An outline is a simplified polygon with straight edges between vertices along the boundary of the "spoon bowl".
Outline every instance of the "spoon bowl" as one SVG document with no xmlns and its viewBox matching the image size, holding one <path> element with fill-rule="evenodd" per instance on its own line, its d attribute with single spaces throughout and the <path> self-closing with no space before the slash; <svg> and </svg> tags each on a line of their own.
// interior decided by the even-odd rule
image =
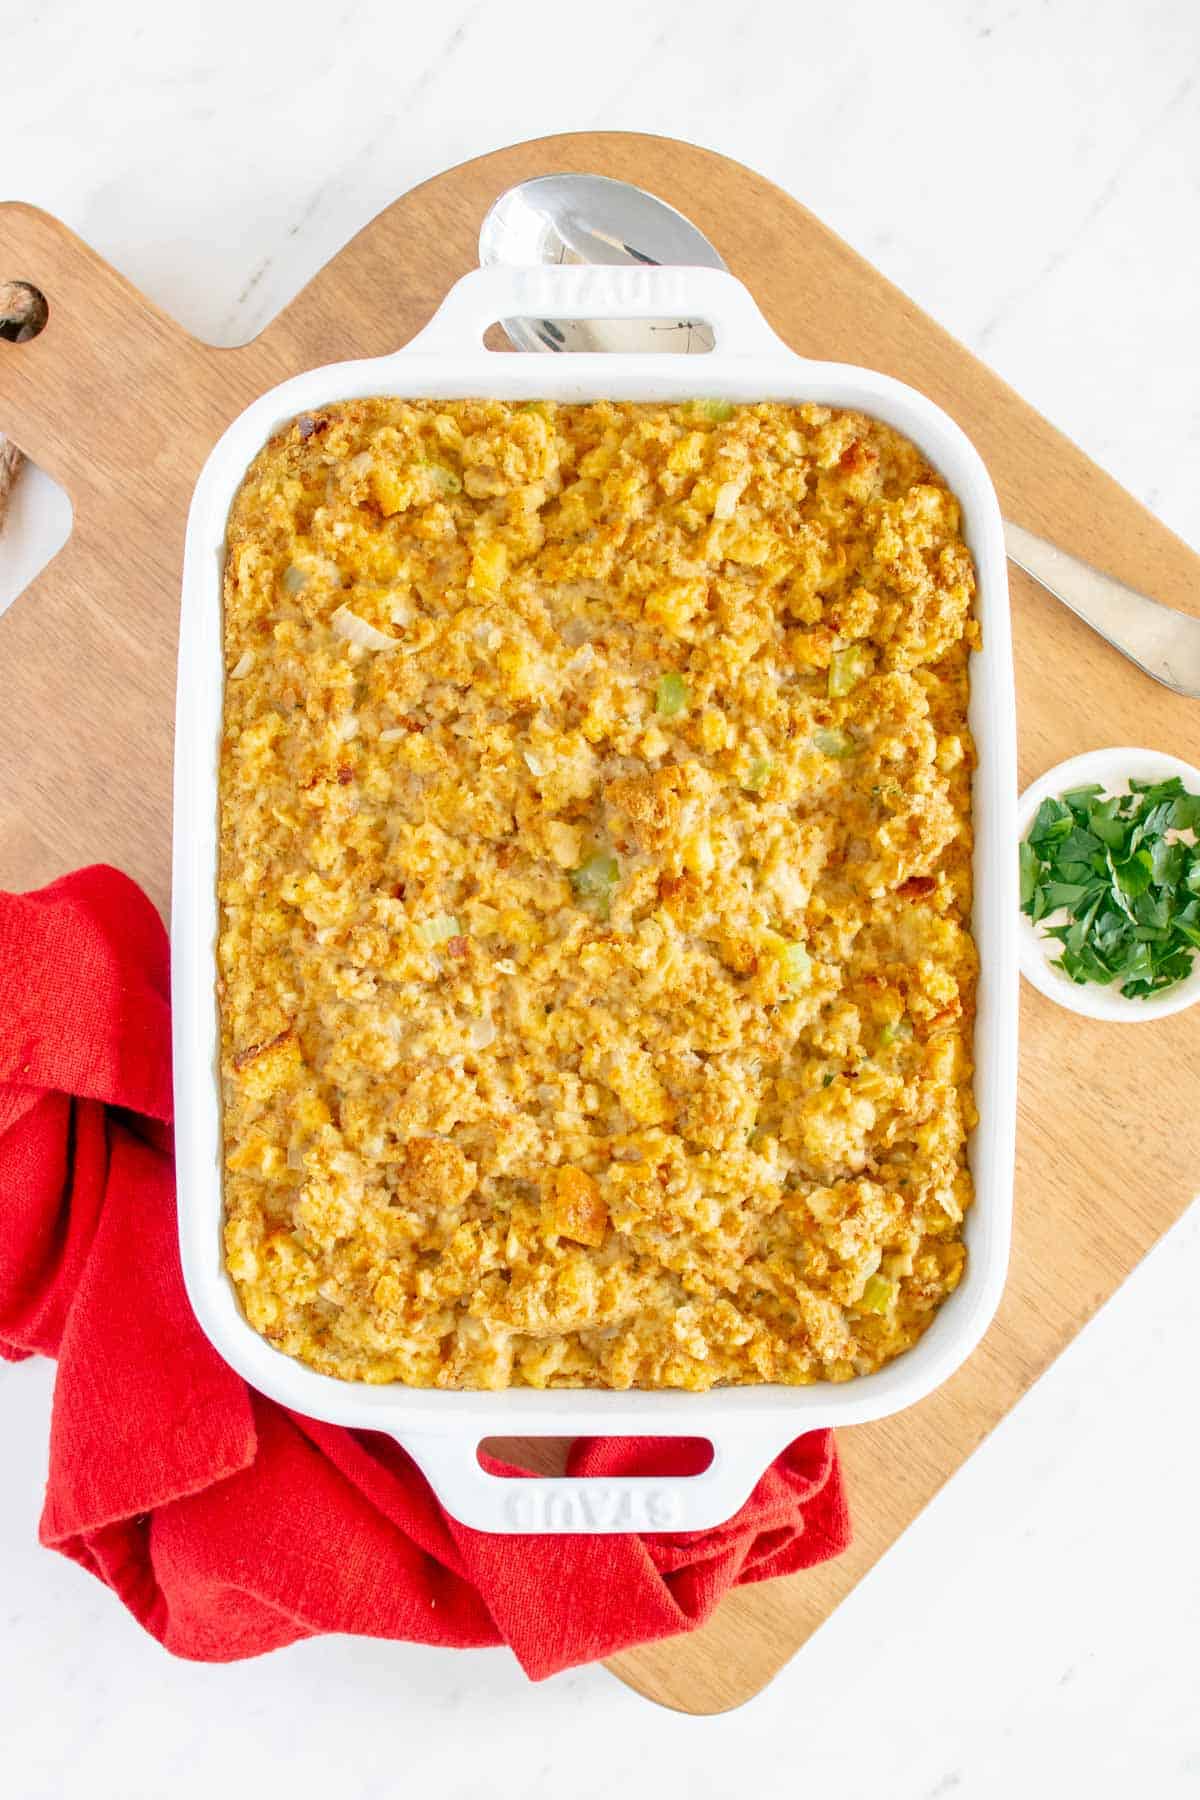
<svg viewBox="0 0 1200 1800">
<path fill-rule="evenodd" d="M 602 176 L 566 174 L 536 178 L 513 187 L 495 201 L 483 221 L 479 242 L 480 266 L 555 264 L 641 264 L 727 268 L 724 260 L 702 232 L 675 208 L 632 184 Z M 703 354 L 713 349 L 713 336 L 706 323 L 690 320 L 641 320 L 603 321 L 507 319 L 501 323 L 516 348 L 528 351 L 671 351 Z"/>
</svg>

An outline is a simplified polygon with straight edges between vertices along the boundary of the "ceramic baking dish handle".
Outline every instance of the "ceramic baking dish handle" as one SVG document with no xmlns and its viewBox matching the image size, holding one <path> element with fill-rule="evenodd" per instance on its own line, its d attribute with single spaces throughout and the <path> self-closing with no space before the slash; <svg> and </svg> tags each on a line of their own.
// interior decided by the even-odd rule
<svg viewBox="0 0 1200 1800">
<path fill-rule="evenodd" d="M 447 1511 L 460 1522 L 479 1530 L 501 1533 L 597 1534 L 631 1532 L 691 1532 L 709 1529 L 727 1521 L 746 1500 L 763 1473 L 789 1440 L 743 1430 L 721 1441 L 703 1428 L 697 1433 L 712 1442 L 713 1460 L 703 1472 L 689 1476 L 563 1477 L 501 1477 L 482 1468 L 471 1437 L 396 1432 L 397 1440 L 417 1463 Z"/>
<path fill-rule="evenodd" d="M 659 318 L 700 320 L 712 326 L 716 355 L 778 353 L 786 347 L 767 323 L 747 289 L 729 273 L 706 268 L 574 265 L 517 267 L 497 266 L 477 270 L 459 279 L 429 323 L 399 354 L 458 353 L 480 349 L 485 330 L 497 320 L 520 317 L 605 320 Z"/>
</svg>

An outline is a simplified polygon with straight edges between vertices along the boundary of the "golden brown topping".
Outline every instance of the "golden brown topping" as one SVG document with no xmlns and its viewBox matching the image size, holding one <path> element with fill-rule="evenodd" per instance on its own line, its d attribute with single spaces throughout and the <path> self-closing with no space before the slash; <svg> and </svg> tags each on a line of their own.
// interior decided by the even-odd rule
<svg viewBox="0 0 1200 1800">
<path fill-rule="evenodd" d="M 412 1138 L 404 1145 L 399 1167 L 400 1190 L 419 1204 L 454 1207 L 462 1204 L 475 1187 L 476 1170 L 455 1145 L 440 1138 Z"/>
<path fill-rule="evenodd" d="M 876 1368 L 916 1340 L 962 1272 L 974 996 L 967 669 L 974 578 L 954 499 L 915 447 L 867 416 L 810 405 L 665 405 L 409 401 L 384 397 L 328 406 L 282 429 L 255 461 L 230 513 L 225 581 L 219 945 L 227 1261 L 249 1320 L 284 1350 L 335 1376 L 431 1386 L 708 1387 L 723 1383 L 841 1379 Z"/>
<path fill-rule="evenodd" d="M 239 1073 L 256 1061 L 268 1057 L 282 1046 L 287 1045 L 294 1037 L 293 1027 L 287 1026 L 266 1042 L 251 1044 L 233 1057 L 233 1066 Z"/>
<path fill-rule="evenodd" d="M 639 847 L 656 855 L 677 844 L 687 828 L 695 828 L 702 819 L 711 790 L 711 782 L 703 770 L 691 763 L 668 765 L 649 775 L 611 781 L 604 789 L 604 798 L 619 827 L 627 820 Z"/>
<path fill-rule="evenodd" d="M 581 1244 L 596 1247 L 603 1243 L 607 1226 L 607 1210 L 595 1178 L 582 1169 L 568 1166 L 555 1170 L 550 1178 L 549 1225 L 554 1232 Z"/>
</svg>

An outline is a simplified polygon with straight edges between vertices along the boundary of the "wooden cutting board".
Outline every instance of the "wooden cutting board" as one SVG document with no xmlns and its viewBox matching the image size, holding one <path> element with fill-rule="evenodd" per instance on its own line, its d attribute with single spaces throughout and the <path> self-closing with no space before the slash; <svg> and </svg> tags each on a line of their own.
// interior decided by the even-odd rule
<svg viewBox="0 0 1200 1800">
<path fill-rule="evenodd" d="M 452 280 L 475 264 L 478 226 L 491 200 L 512 183 L 543 172 L 590 171 L 638 181 L 695 219 L 750 287 L 777 331 L 801 353 L 871 365 L 921 388 L 962 423 L 987 460 L 1008 515 L 1177 607 L 1200 612 L 1200 559 L 1060 434 L 785 193 L 728 159 L 672 140 L 618 133 L 572 135 L 521 144 L 451 170 L 398 200 L 353 240 L 251 345 L 224 351 L 194 341 L 54 219 L 22 205 L 0 206 L 0 277 L 31 280 L 50 300 L 48 328 L 24 346 L 0 342 L 0 427 L 69 491 L 75 524 L 67 545 L 0 620 L 0 887 L 24 889 L 93 859 L 120 865 L 167 905 L 174 653 L 183 532 L 192 483 L 216 435 L 259 391 L 312 364 L 394 350 L 425 323 Z M 702 1631 L 614 1658 L 611 1669 L 646 1696 L 689 1713 L 712 1713 L 740 1704 L 773 1677 L 1188 1205 L 1200 1171 L 1200 1009 L 1137 1029 L 1085 1022 L 1024 988 L 1015 1253 L 1005 1301 L 983 1345 L 947 1387 L 899 1418 L 841 1433 L 857 1535 L 849 1554 L 819 1570 L 733 1593 Z M 1022 784 L 1061 758 L 1103 744 L 1138 743 L 1200 760 L 1200 704 L 1177 699 L 1142 676 L 1043 592 L 1013 572 Z"/>
</svg>

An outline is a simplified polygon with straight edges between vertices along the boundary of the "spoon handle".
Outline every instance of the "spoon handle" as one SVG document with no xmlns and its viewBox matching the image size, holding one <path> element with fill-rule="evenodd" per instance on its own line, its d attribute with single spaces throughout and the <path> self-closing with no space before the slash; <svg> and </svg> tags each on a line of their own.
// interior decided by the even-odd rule
<svg viewBox="0 0 1200 1800">
<path fill-rule="evenodd" d="M 1200 698 L 1200 619 L 1173 609 L 1108 575 L 1007 519 L 1004 523 L 1007 557 L 1042 585 L 1152 678 L 1186 697 Z"/>
</svg>

